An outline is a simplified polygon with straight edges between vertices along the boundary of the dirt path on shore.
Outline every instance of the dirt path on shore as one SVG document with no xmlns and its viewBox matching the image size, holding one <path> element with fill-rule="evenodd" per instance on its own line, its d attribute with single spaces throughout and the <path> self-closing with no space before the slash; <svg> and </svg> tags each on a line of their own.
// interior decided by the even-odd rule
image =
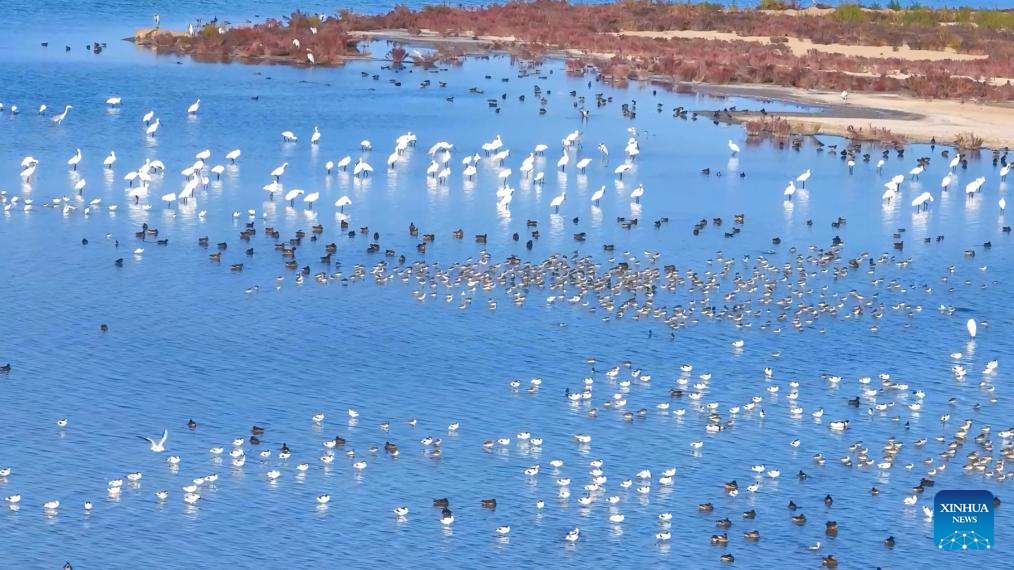
<svg viewBox="0 0 1014 570">
<path fill-rule="evenodd" d="M 907 46 L 898 47 L 839 44 L 818 44 L 807 39 L 787 37 L 782 43 L 773 43 L 769 37 L 757 36 L 742 36 L 729 32 L 686 30 L 673 30 L 671 31 L 625 31 L 615 35 L 624 36 L 669 39 L 673 38 L 730 41 L 743 41 L 767 45 L 784 46 L 798 56 L 802 56 L 811 50 L 826 53 L 831 53 L 849 56 L 882 59 L 894 58 L 909 61 L 927 60 L 932 61 L 952 60 L 965 61 L 987 59 L 988 55 L 960 53 L 950 49 L 944 50 L 933 50 L 913 49 Z"/>
</svg>

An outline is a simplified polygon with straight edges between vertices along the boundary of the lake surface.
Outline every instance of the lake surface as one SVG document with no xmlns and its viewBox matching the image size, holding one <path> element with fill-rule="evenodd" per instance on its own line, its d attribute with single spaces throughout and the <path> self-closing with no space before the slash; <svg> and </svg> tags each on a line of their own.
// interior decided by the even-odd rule
<svg viewBox="0 0 1014 570">
<path fill-rule="evenodd" d="M 949 192 L 939 189 L 949 161 L 938 147 L 912 145 L 878 171 L 879 148 L 849 171 L 838 139 L 805 140 L 798 151 L 746 138 L 741 128 L 672 117 L 672 109 L 790 108 L 778 103 L 675 94 L 640 84 L 622 90 L 565 73 L 556 61 L 524 73 L 506 57 L 470 59 L 445 71 L 391 70 L 367 60 L 333 70 L 195 63 L 117 42 L 160 10 L 165 25 L 203 15 L 242 18 L 331 6 L 216 3 L 51 3 L 45 27 L 33 4 L 17 2 L 0 25 L 0 189 L 19 200 L 0 219 L 0 266 L 6 303 L 0 326 L 0 363 L 13 366 L 0 380 L 0 466 L 13 469 L 0 483 L 0 497 L 21 494 L 20 508 L 0 507 L 5 568 L 215 567 L 288 568 L 313 565 L 382 564 L 393 567 L 649 566 L 721 567 L 724 552 L 749 567 L 817 567 L 831 553 L 846 567 L 911 567 L 934 559 L 933 528 L 921 510 L 939 489 L 986 489 L 1006 500 L 1000 460 L 1014 400 L 1006 384 L 1011 356 L 1011 250 L 998 200 L 1009 192 L 987 150 L 956 169 Z M 158 199 L 185 186 L 183 171 L 204 148 L 224 170 L 183 205 Z M 480 147 L 500 135 L 514 193 L 509 208 L 497 207 L 500 168 Z M 264 231 L 270 225 L 286 240 L 306 231 L 293 257 L 310 271 L 301 285 Z M 123 175 L 156 159 L 167 166 L 136 205 Z M 261 190 L 284 161 L 283 187 L 321 194 L 311 209 Z M 453 144 L 446 183 L 427 177 L 428 149 L 440 140 Z M 324 170 L 345 155 L 371 163 L 372 177 Z M 1013 538 L 1006 504 L 996 511 L 996 558 Z M 246 464 L 236 467 L 228 453 L 256 425 L 265 428 L 259 445 L 244 444 Z M 641 152 L 621 181 L 614 174 L 633 129 Z M 384 165 L 397 137 L 411 130 L 419 140 L 389 169 Z M 597 458 L 606 479 L 588 507 L 579 504 Z M 521 162 L 539 143 L 549 147 L 533 164 L 544 184 L 521 177 Z M 967 439 L 950 461 L 941 456 L 965 419 L 972 421 Z M 182 487 L 213 472 L 196 505 L 184 504 Z M 621 261 L 655 290 L 619 287 Z M 945 464 L 915 505 L 903 504 L 920 479 Z M 138 436 L 155 437 L 168 428 L 167 453 L 152 453 Z M 560 173 L 561 140 L 576 129 L 582 133 Z M 431 500 L 447 496 L 456 521 L 445 526 Z M 782 188 L 807 168 L 813 176 L 787 201 Z M 961 469 L 971 451 L 994 458 L 982 471 Z M 162 122 L 156 138 L 147 137 L 141 117 L 152 109 Z M 889 437 L 904 443 L 889 468 L 880 466 Z M 348 440 L 325 465 L 323 441 L 339 435 Z M 906 174 L 895 200 L 881 200 L 885 181 Z M 462 157 L 482 155 L 472 181 L 463 176 Z M 907 178 L 918 157 L 933 157 L 919 181 Z M 22 158 L 39 160 L 28 185 L 19 176 Z M 109 38 L 101 56 L 85 53 L 78 44 Z M 106 482 L 143 472 L 113 497 Z M 564 394 L 582 390 L 591 377 L 592 399 L 573 403 Z M 659 514 L 669 512 L 671 540 L 659 541 Z M 924 190 L 935 196 L 927 211 L 909 205 Z M 652 471 L 649 493 L 636 492 L 641 469 Z M 973 437 L 990 425 L 991 454 Z M 965 184 L 985 176 L 981 191 L 966 199 Z M 725 429 L 708 432 L 710 403 Z M 636 101 L 637 118 L 623 118 L 619 105 Z M 750 470 L 757 463 L 782 472 L 776 479 Z M 574 104 L 580 94 L 592 113 L 584 122 Z M 49 118 L 68 104 L 74 107 L 58 127 Z M 84 157 L 76 172 L 65 165 L 78 147 Z M 964 327 L 970 317 L 981 323 L 973 342 Z M 673 264 L 680 278 L 649 278 Z M 570 497 L 561 498 L 558 478 L 571 478 Z M 258 231 L 247 243 L 238 237 L 248 222 Z M 319 262 L 328 243 L 337 245 L 330 264 Z M 400 446 L 396 459 L 383 451 L 386 440 Z M 851 422 L 845 433 L 828 429 L 838 419 Z M 421 254 L 416 247 L 427 232 L 435 238 Z M 728 545 L 711 545 L 710 536 L 725 532 Z M 841 527 L 836 538 L 824 534 L 831 519 Z M 734 498 L 722 486 L 731 479 L 740 486 Z M 111 170 L 101 164 L 111 150 L 118 158 Z M 145 223 L 159 236 L 134 237 Z M 582 533 L 575 544 L 563 539 L 576 526 Z M 582 175 L 574 166 L 584 156 L 592 160 Z M 858 466 L 863 446 L 874 465 Z M 376 231 L 380 253 L 366 253 Z M 566 191 L 558 214 L 549 203 Z M 219 264 L 208 259 L 226 241 Z M 243 150 L 234 166 L 224 154 Z M 628 230 L 616 218 L 640 220 Z M 596 108 L 596 93 L 613 101 Z M 673 466 L 671 485 L 658 481 Z M 293 457 L 277 459 L 284 443 Z"/>
</svg>

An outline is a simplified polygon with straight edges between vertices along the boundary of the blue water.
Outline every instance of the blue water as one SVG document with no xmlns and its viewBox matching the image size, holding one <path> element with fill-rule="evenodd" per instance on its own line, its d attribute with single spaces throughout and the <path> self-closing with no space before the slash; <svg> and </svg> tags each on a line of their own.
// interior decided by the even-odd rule
<svg viewBox="0 0 1014 570">
<path fill-rule="evenodd" d="M 0 375 L 0 465 L 14 471 L 0 482 L 0 496 L 22 495 L 18 510 L 0 504 L 1 567 L 22 568 L 205 567 L 285 568 L 378 563 L 393 567 L 658 566 L 720 567 L 726 551 L 749 567 L 819 567 L 821 555 L 834 554 L 845 567 L 940 565 L 922 508 L 939 488 L 985 489 L 1008 499 L 993 462 L 984 472 L 961 469 L 982 425 L 991 425 L 994 461 L 1002 455 L 1012 397 L 1005 384 L 1011 359 L 1011 248 L 997 200 L 1008 193 L 987 153 L 971 158 L 948 193 L 938 188 L 948 164 L 938 148 L 914 145 L 876 172 L 877 152 L 850 175 L 844 162 L 807 141 L 798 152 L 745 138 L 741 128 L 671 118 L 671 108 L 760 107 L 757 101 L 671 94 L 645 86 L 617 89 L 566 75 L 554 61 L 522 79 L 506 57 L 474 60 L 440 73 L 384 70 L 379 62 L 355 62 L 337 69 L 197 64 L 111 41 L 102 56 L 18 44 L 44 31 L 28 2 L 8 7 L 3 26 L 24 20 L 24 35 L 1 34 L 0 101 L 22 112 L 0 116 L 0 189 L 19 202 L 0 218 L 0 266 L 6 303 L 0 326 L 0 363 L 12 363 L 10 375 Z M 548 284 L 505 290 L 502 262 L 511 254 L 534 264 L 591 259 L 600 275 L 623 260 L 640 270 L 674 264 L 683 280 L 668 292 L 659 281 L 652 307 L 690 310 L 678 329 L 622 303 L 648 301 L 644 290 L 601 294 Z M 166 24 L 216 12 L 208 3 L 159 6 L 57 4 L 48 13 L 51 29 L 74 34 L 93 26 L 113 38 L 127 35 L 159 8 Z M 183 189 L 182 170 L 206 147 L 217 165 L 233 147 L 243 156 L 190 202 L 167 208 L 158 197 Z M 513 200 L 508 211 L 496 207 L 497 165 L 484 157 L 472 182 L 462 176 L 461 158 L 499 134 L 511 152 Z M 168 165 L 139 205 L 131 203 L 123 176 L 149 158 Z M 284 240 L 307 231 L 295 258 L 312 271 L 300 286 L 263 230 L 275 226 Z M 284 186 L 322 194 L 311 212 L 260 190 L 285 160 Z M 905 443 L 890 469 L 841 465 L 856 441 L 879 463 L 889 437 Z M 427 149 L 441 139 L 455 144 L 448 183 L 426 180 Z M 359 156 L 363 138 L 373 141 L 371 178 L 324 171 L 326 161 Z M 934 157 L 921 181 L 904 181 L 900 198 L 882 203 L 883 182 L 910 170 L 919 156 Z M 405 273 L 395 257 L 365 253 L 373 236 L 339 231 L 339 216 L 372 234 L 426 277 Z M 535 164 L 547 180 L 542 188 L 520 178 L 520 161 L 540 142 L 550 148 Z M 227 451 L 256 424 L 266 429 L 260 445 L 245 444 L 246 465 L 234 467 Z M 632 172 L 616 181 L 629 128 L 637 129 L 641 153 Z M 582 123 L 569 92 L 615 98 Z M 584 134 L 564 174 L 555 172 L 562 137 L 579 128 Z M 608 480 L 587 508 L 578 503 L 596 458 Z M 419 139 L 391 172 L 383 166 L 396 138 L 409 130 Z M 220 476 L 193 507 L 184 504 L 182 487 L 211 472 Z M 341 434 L 356 456 L 322 464 L 323 441 Z M 913 507 L 902 504 L 920 478 L 942 462 L 946 467 Z M 996 549 L 1002 553 L 1013 536 L 1006 504 L 996 511 Z M 949 462 L 939 457 L 966 417 L 973 422 L 967 440 Z M 616 393 L 647 414 L 629 421 L 605 405 Z M 881 385 L 882 372 L 908 390 L 883 389 L 854 409 L 846 401 Z M 781 195 L 786 182 L 809 167 L 814 175 L 789 203 Z M 811 262 L 838 235 L 844 242 L 839 258 L 826 268 Z M 74 107 L 61 127 L 35 112 L 41 104 Z M 653 472 L 650 494 L 619 487 L 643 468 Z M 293 8 L 262 2 L 253 7 L 229 4 L 237 18 Z M 460 277 L 453 264 L 491 271 L 492 287 Z M 106 483 L 137 470 L 144 478 L 110 498 Z M 169 429 L 168 453 L 153 454 L 137 436 L 154 436 Z M 431 499 L 448 496 L 456 522 L 446 529 Z M 28 154 L 40 161 L 30 185 L 21 184 L 19 163 Z M 151 109 L 162 119 L 157 138 L 145 137 L 141 116 Z M 727 546 L 708 543 L 722 517 L 732 520 Z M 936 196 L 928 212 L 916 212 L 907 204 L 924 189 Z M 706 404 L 715 403 L 726 430 L 709 434 Z M 593 399 L 571 404 L 563 392 L 579 390 L 592 377 Z M 817 309 L 792 322 L 799 306 L 844 303 L 836 315 Z M 834 275 L 863 252 L 884 262 Z M 741 321 L 704 314 L 749 302 Z M 409 222 L 437 238 L 421 255 Z M 656 541 L 662 512 L 671 512 L 671 542 Z M 966 200 L 963 186 L 981 174 L 988 179 L 980 193 Z M 168 246 L 133 237 L 146 222 Z M 717 283 L 708 294 L 691 284 L 690 272 Z M 691 234 L 694 222 L 721 216 L 725 223 Z M 757 280 L 730 299 L 736 273 Z M 618 105 L 637 99 L 638 118 L 623 119 Z M 64 165 L 77 147 L 85 157 L 76 175 Z M 849 315 L 857 295 L 872 303 L 860 318 Z M 756 478 L 750 467 L 761 462 L 782 476 Z M 419 441 L 428 435 L 442 439 L 439 457 Z M 329 267 L 318 261 L 331 241 L 339 248 Z M 569 499 L 559 498 L 558 477 L 572 477 Z M 746 215 L 741 234 L 726 239 L 738 212 Z M 973 343 L 964 330 L 969 317 L 982 322 Z M 247 244 L 238 237 L 248 220 L 259 231 Z M 219 265 L 207 259 L 221 241 L 229 243 Z M 671 487 L 657 481 L 669 466 L 678 469 Z M 519 431 L 545 440 L 540 447 L 516 440 Z M 564 190 L 567 198 L 557 215 L 548 203 Z M 572 167 L 584 155 L 593 159 L 585 175 Z M 827 428 L 841 418 L 851 422 L 844 435 Z M 839 521 L 838 537 L 824 536 L 827 520 Z M 397 459 L 383 453 L 385 440 L 400 445 Z M 640 218 L 638 226 L 623 230 L 616 217 Z M 101 166 L 111 149 L 119 158 L 111 172 Z M 589 196 L 604 184 L 606 196 L 593 208 Z M 737 480 L 739 496 L 724 494 L 723 482 Z M 702 399 L 669 398 L 675 386 Z M 542 236 L 524 249 L 535 219 Z M 299 134 L 298 144 L 282 143 L 283 129 Z M 486 450 L 482 442 L 503 437 L 512 442 Z M 338 213 L 333 202 L 346 194 L 353 203 Z M 80 201 L 72 189 L 80 177 L 88 181 Z M 338 276 L 323 285 L 312 279 L 320 271 Z M 643 183 L 642 203 L 631 203 L 630 192 Z M 289 461 L 276 458 L 283 442 L 293 450 Z M 535 84 L 549 100 L 539 115 Z M 314 125 L 324 134 L 319 145 L 308 144 Z M 504 94 L 499 115 L 485 101 Z M 601 142 L 611 150 L 607 164 L 594 148 Z M 318 242 L 308 239 L 316 222 L 325 228 Z M 185 108 L 198 97 L 202 110 L 189 117 Z M 112 111 L 103 102 L 114 94 L 124 102 Z M 956 363 L 968 367 L 963 381 L 950 371 Z M 582 530 L 576 544 L 563 539 L 575 526 Z M 763 537 L 751 543 L 741 533 L 755 528 Z M 411 510 L 403 520 L 391 513 L 400 504 Z M 982 373 L 991 358 L 1001 363 L 993 374 Z M 314 497 L 327 493 L 332 502 L 320 509 Z M 493 531 L 506 523 L 513 531 L 504 539 Z M 728 138 L 744 148 L 730 159 Z M 904 251 L 891 248 L 901 227 Z M 766 299 L 762 279 L 776 285 Z"/>
</svg>

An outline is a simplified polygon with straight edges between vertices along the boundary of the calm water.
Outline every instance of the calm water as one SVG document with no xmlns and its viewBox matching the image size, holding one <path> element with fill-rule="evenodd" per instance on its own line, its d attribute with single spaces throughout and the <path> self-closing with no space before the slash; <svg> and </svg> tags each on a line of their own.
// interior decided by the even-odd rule
<svg viewBox="0 0 1014 570">
<path fill-rule="evenodd" d="M 1005 383 L 1011 356 L 1011 252 L 997 200 L 1008 192 L 988 154 L 970 159 L 948 193 L 938 189 L 948 164 L 939 147 L 912 146 L 877 173 L 878 151 L 850 175 L 844 161 L 808 141 L 799 152 L 745 139 L 739 128 L 672 119 L 670 108 L 760 107 L 756 102 L 615 89 L 566 75 L 552 62 L 524 79 L 505 57 L 472 61 L 442 73 L 383 70 L 378 62 L 357 62 L 340 69 L 215 65 L 159 57 L 117 41 L 102 56 L 35 47 L 45 31 L 26 3 L 16 3 L 2 26 L 27 21 L 23 35 L 0 34 L 0 101 L 22 112 L 0 116 L 0 189 L 20 202 L 0 219 L 0 264 L 7 309 L 0 323 L 0 363 L 12 362 L 13 372 L 0 378 L 0 466 L 14 469 L 0 484 L 0 497 L 22 494 L 20 509 L 0 508 L 3 567 L 30 568 L 193 567 L 285 568 L 351 562 L 399 567 L 644 566 L 720 567 L 719 555 L 732 552 L 738 565 L 816 567 L 830 553 L 846 566 L 910 567 L 933 558 L 932 525 L 921 512 L 940 488 L 985 488 L 1007 500 L 1004 481 L 960 469 L 982 425 L 992 425 L 993 457 L 999 459 L 1013 399 Z M 520 307 L 504 291 L 402 279 L 314 282 L 313 272 L 353 274 L 356 264 L 398 266 L 397 258 L 365 253 L 371 235 L 344 236 L 333 202 L 347 194 L 349 226 L 380 233 L 380 246 L 442 270 L 490 255 L 489 268 L 513 254 L 537 264 L 555 254 L 589 256 L 604 271 L 627 259 L 635 267 L 672 264 L 705 280 L 732 259 L 732 267 L 708 296 L 687 284 L 655 294 L 654 307 L 695 307 L 674 336 L 661 320 L 628 309 L 620 319 L 588 293 L 577 303 L 546 301 L 581 292 L 530 286 Z M 159 9 L 167 23 L 214 12 L 215 5 L 54 4 L 51 26 L 79 38 L 92 25 L 111 38 L 124 36 Z M 784 309 L 747 289 L 728 301 L 736 272 L 749 277 L 761 261 L 777 269 L 827 249 L 836 235 L 845 242 L 833 269 L 866 252 L 885 262 L 838 277 L 807 261 L 805 283 L 778 283 L 774 300 L 799 292 Z M 157 197 L 183 188 L 182 170 L 206 147 L 210 164 L 226 164 L 225 152 L 240 147 L 243 156 L 188 204 L 166 209 Z M 461 158 L 500 134 L 516 191 L 509 212 L 495 207 L 498 166 L 484 157 L 472 182 L 462 176 Z M 285 240 L 317 223 L 325 226 L 320 241 L 304 240 L 295 257 L 313 271 L 300 286 L 262 229 L 273 225 Z M 973 422 L 968 440 L 914 507 L 903 505 L 967 417 Z M 289 162 L 283 185 L 321 194 L 312 212 L 260 190 L 281 162 Z M 149 158 L 167 164 L 140 205 L 131 204 L 123 176 Z M 360 153 L 363 138 L 373 141 L 371 178 L 324 172 L 325 162 Z M 859 441 L 877 463 L 890 436 L 905 444 L 889 470 L 840 465 Z M 254 423 L 267 430 L 239 468 L 207 451 L 246 435 Z M 428 147 L 441 140 L 455 144 L 447 184 L 427 180 Z M 882 203 L 883 182 L 912 168 L 920 155 L 934 157 L 921 181 L 905 181 L 892 204 Z M 534 168 L 546 175 L 543 187 L 519 178 L 520 161 L 540 142 L 550 147 Z M 579 505 L 592 459 L 602 459 L 606 481 L 590 507 Z M 582 123 L 569 91 L 615 98 Z M 637 129 L 641 153 L 632 172 L 616 181 L 629 128 Z M 212 472 L 220 477 L 193 508 L 184 504 L 182 486 Z M 584 136 L 565 173 L 555 172 L 561 139 L 578 128 Z M 383 166 L 396 138 L 409 130 L 420 140 L 390 172 Z M 322 440 L 344 436 L 357 456 L 321 463 Z M 825 301 L 845 308 L 791 325 L 796 306 Z M 850 317 L 851 292 L 884 307 L 882 318 Z M 296 6 L 228 4 L 236 18 L 287 12 Z M 708 318 L 700 309 L 750 302 L 742 321 Z M 604 405 L 616 393 L 647 414 L 630 422 Z M 997 558 L 1013 538 L 1006 507 L 996 511 Z M 75 107 L 61 127 L 35 113 L 41 104 Z M 136 470 L 144 479 L 110 499 L 105 483 Z M 655 480 L 646 496 L 618 484 L 649 468 Z M 881 385 L 881 372 L 909 389 L 880 391 L 851 408 L 846 401 Z M 789 203 L 781 196 L 785 183 L 809 167 L 814 175 Z M 153 436 L 169 429 L 168 454 L 150 453 L 137 435 Z M 410 222 L 437 238 L 422 255 L 406 229 Z M 28 154 L 40 161 L 30 186 L 21 184 L 19 162 Z M 446 529 L 431 501 L 448 496 L 456 521 Z M 727 430 L 708 434 L 706 404 L 715 402 Z M 570 403 L 563 391 L 579 391 L 589 376 L 594 382 L 591 402 Z M 722 517 L 733 520 L 726 547 L 708 543 Z M 141 116 L 151 109 L 162 119 L 157 138 L 146 138 Z M 158 229 L 166 247 L 132 237 L 144 222 Z M 656 541 L 662 512 L 672 512 L 671 542 Z M 936 196 L 928 213 L 907 204 L 924 189 Z M 961 189 L 978 175 L 987 177 L 982 191 L 969 201 Z M 66 214 L 42 204 L 65 196 L 79 208 Z M 691 235 L 694 222 L 721 216 L 725 224 Z M 968 317 L 986 321 L 973 343 L 963 329 Z M 387 441 L 400 445 L 397 459 L 368 450 Z M 541 237 L 526 251 L 527 220 L 537 220 Z M 439 458 L 418 442 L 427 435 L 443 439 Z M 794 525 L 785 506 L 792 499 L 809 518 Z M 317 262 L 332 241 L 340 269 Z M 85 157 L 76 175 L 64 165 L 77 147 Z M 518 442 L 513 435 L 526 431 L 545 440 L 540 447 Z M 781 470 L 780 478 L 755 478 L 751 465 Z M 623 119 L 619 105 L 637 100 L 638 119 Z M 572 477 L 570 498 L 558 497 L 558 477 Z M 237 239 L 248 220 L 259 230 L 248 244 Z M 741 234 L 726 239 L 737 213 L 746 214 Z M 230 244 L 217 265 L 207 258 L 221 240 Z M 667 467 L 678 469 L 671 487 L 656 482 Z M 532 94 L 538 84 L 548 101 L 543 116 Z M 594 159 L 583 176 L 572 167 L 580 156 Z M 845 434 L 828 430 L 829 421 L 851 420 Z M 567 197 L 557 216 L 548 203 L 564 190 Z M 616 217 L 638 217 L 642 224 L 623 230 Z M 823 534 L 828 519 L 841 525 L 836 539 Z M 744 148 L 733 160 L 725 144 L 730 137 Z M 512 442 L 486 451 L 481 443 L 503 437 Z M 722 483 L 736 479 L 739 496 L 725 495 Z M 111 149 L 119 158 L 111 172 L 101 166 Z M 676 386 L 703 398 L 669 398 Z M 485 100 L 507 94 L 497 115 Z M 79 203 L 72 187 L 82 177 L 88 182 Z M 607 190 L 598 208 L 589 198 L 603 184 Z M 275 458 L 283 442 L 293 450 L 287 462 Z M 283 129 L 299 134 L 298 144 L 282 143 Z M 58 514 L 45 514 L 42 504 L 60 499 Z M 199 96 L 202 111 L 189 117 L 185 108 Z M 563 539 L 574 526 L 583 532 L 575 545 Z M 634 205 L 629 193 L 642 183 L 645 197 Z M 324 133 L 318 146 L 308 144 L 314 125 Z M 124 102 L 110 111 L 102 102 L 115 94 Z M 995 374 L 981 372 L 990 358 L 1001 362 Z M 81 211 L 95 197 L 102 202 L 89 217 Z M 594 148 L 601 142 L 611 150 L 606 164 Z M 956 363 L 968 367 L 962 382 L 950 370 Z M 400 504 L 411 510 L 401 521 L 391 511 Z M 756 410 L 730 412 L 757 397 Z M 506 539 L 493 531 L 506 523 L 514 529 Z M 326 509 L 314 502 L 324 492 L 333 498 Z M 749 542 L 741 534 L 755 528 L 762 540 Z M 626 290 L 614 297 L 617 306 L 636 294 Z M 891 249 L 901 227 L 905 250 Z M 635 368 L 652 380 L 630 379 Z M 496 497 L 495 511 L 479 503 Z"/>
</svg>

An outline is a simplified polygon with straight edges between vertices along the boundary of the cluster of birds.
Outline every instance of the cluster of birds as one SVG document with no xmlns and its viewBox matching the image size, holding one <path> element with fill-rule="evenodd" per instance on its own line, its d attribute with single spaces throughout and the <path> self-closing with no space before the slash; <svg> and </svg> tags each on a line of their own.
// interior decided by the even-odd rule
<svg viewBox="0 0 1014 570">
<path fill-rule="evenodd" d="M 740 429 L 743 422 L 763 423 L 770 413 L 784 413 L 799 423 L 807 412 L 799 405 L 801 385 L 796 381 L 788 381 L 785 402 L 776 396 L 782 386 L 775 383 L 776 371 L 769 367 L 761 371 L 766 394 L 758 393 L 745 403 L 722 408 L 711 389 L 712 373 L 696 373 L 693 363 L 681 364 L 675 382 L 666 388 L 670 397 L 655 405 L 655 413 L 628 403 L 628 398 L 652 396 L 653 377 L 628 360 L 599 374 L 595 360 L 588 360 L 593 375 L 585 378 L 576 392 L 567 391 L 568 406 L 590 404 L 599 381 L 615 392 L 600 403 L 602 410 L 627 423 L 651 413 L 675 417 L 681 423 L 689 413 L 704 419 L 704 432 L 715 436 Z M 877 473 L 878 484 L 888 485 L 887 475 L 899 467 L 915 481 L 911 493 L 899 501 L 902 508 L 914 508 L 926 491 L 960 453 L 965 457 L 964 472 L 1000 481 L 1014 476 L 1006 470 L 1005 461 L 1014 459 L 1014 428 L 995 431 L 983 424 L 973 436 L 973 420 L 965 419 L 949 439 L 945 435 L 912 437 L 908 442 L 892 435 L 877 447 L 861 440 L 842 444 L 848 446 L 835 462 L 843 468 Z M 588 462 L 586 482 L 580 483 L 559 458 L 525 467 L 517 477 L 528 485 L 549 482 L 559 506 L 566 506 L 575 491 L 577 505 L 583 511 L 604 504 L 609 525 L 622 525 L 626 519 L 622 505 L 637 508 L 633 498 L 647 498 L 672 488 L 679 474 L 678 466 L 642 467 L 617 479 L 608 476 L 602 458 Z M 393 460 L 402 452 L 398 443 L 370 444 L 364 458 L 342 434 L 323 440 L 319 451 L 290 449 L 284 442 L 277 451 L 261 448 L 266 429 L 254 424 L 249 435 L 233 438 L 231 444 L 208 448 L 212 463 L 220 466 L 225 456 L 233 469 L 243 469 L 249 455 L 259 460 L 267 484 L 278 485 L 292 475 L 304 481 L 312 469 L 330 469 L 339 453 L 348 459 L 351 471 L 359 477 L 381 451 Z M 824 420 L 824 407 L 808 411 L 814 425 L 845 434 L 864 421 L 856 409 L 868 405 L 867 416 L 885 416 L 909 429 L 921 410 L 926 393 L 883 372 L 876 377 L 857 378 L 858 396 L 843 401 L 835 396 L 821 401 L 833 402 L 840 419 Z M 753 495 L 788 469 L 760 462 L 742 473 L 748 483 L 729 480 L 718 489 L 701 491 L 707 498 L 722 494 L 733 499 L 743 491 Z M 529 431 L 485 439 L 480 447 L 487 452 L 517 448 L 524 455 L 557 444 Z M 179 495 L 188 508 L 196 508 L 203 495 L 215 491 L 219 475 L 214 472 L 187 481 Z M 140 436 L 152 453 L 163 454 L 170 473 L 178 474 L 181 465 L 194 460 L 171 452 L 168 429 L 158 438 Z M 142 472 L 133 472 L 107 481 L 106 497 L 117 501 L 126 488 L 135 493 L 141 488 Z M 672 511 L 658 512 L 654 540 L 664 544 L 672 539 Z M 417 441 L 427 458 L 439 459 L 446 449 L 441 438 L 429 434 Z M 711 536 L 710 542 L 728 548 L 733 521 L 727 515 L 714 522 L 723 532 Z M 456 522 L 449 498 L 433 499 L 433 506 L 440 509 L 439 523 L 448 527 Z M 810 522 L 801 504 L 788 500 L 788 518 L 799 527 Z M 67 505 L 59 498 L 43 499 L 40 507 L 52 518 Z M 837 392 L 852 383 L 834 375 L 824 375 L 826 391 Z M 592 433 L 574 433 L 572 442 L 585 454 L 591 450 Z M 985 363 L 982 381 L 988 388 L 1000 364 L 994 359 Z M 936 446 L 936 454 L 925 454 L 919 461 L 902 459 L 904 450 L 910 447 L 917 453 Z M 690 461 L 700 460 L 705 451 L 702 439 L 690 443 Z M 398 504 L 391 509 L 400 522 L 406 522 L 412 507 Z M 307 420 L 319 432 L 329 417 L 320 411 Z M 10 510 L 19 510 L 24 502 L 20 493 L 3 499 Z M 840 534 L 839 522 L 827 519 L 823 531 L 832 538 Z M 812 466 L 821 470 L 831 455 L 819 452 L 812 455 Z M 354 408 L 344 413 L 349 426 L 358 426 L 362 414 Z M 564 542 L 578 542 L 583 532 L 577 526 L 561 537 Z M 0 481 L 10 485 L 15 474 L 11 466 L 0 468 Z M 696 504 L 697 513 L 715 513 L 714 499 Z M 326 509 L 332 495 L 323 492 L 314 498 L 317 509 Z M 491 534 L 503 538 L 512 532 L 511 523 L 494 527 Z M 761 541 L 761 530 L 751 529 L 741 533 L 744 541 Z M 479 499 L 479 506 L 495 511 L 500 497 Z M 154 492 L 154 501 L 165 503 L 172 493 L 164 488 Z M 829 514 L 835 501 L 829 491 L 823 499 L 823 513 Z M 737 516 L 750 522 L 761 516 L 754 507 Z M 446 426 L 446 433 L 458 435 L 463 426 L 455 420 Z M 531 378 L 527 390 L 536 393 L 543 384 L 541 378 Z M 971 340 L 979 333 L 976 321 L 970 320 L 966 325 Z M 536 499 L 532 513 L 548 508 L 546 498 Z M 378 423 L 378 432 L 388 438 L 391 422 Z M 811 476 L 797 464 L 796 480 L 805 481 Z M 823 565 L 832 567 L 838 562 L 832 553 L 822 558 Z M 516 378 L 509 383 L 510 392 L 522 390 L 523 383 Z M 96 505 L 89 499 L 80 504 L 85 513 L 91 513 Z M 951 413 L 939 417 L 942 428 L 950 425 Z M 785 443 L 795 449 L 802 445 L 801 437 Z M 934 517 L 932 508 L 920 507 L 926 519 Z M 600 417 L 599 407 L 589 407 L 588 416 Z M 733 553 L 722 553 L 721 561 L 734 562 Z M 672 402 L 686 400 L 686 407 L 671 409 Z M 67 417 L 56 422 L 61 429 L 69 429 Z M 197 431 L 199 424 L 190 418 L 186 428 Z M 405 423 L 415 429 L 420 420 L 411 417 Z M 868 494 L 880 497 L 882 490 L 875 485 Z M 891 535 L 883 541 L 890 549 L 896 542 Z M 317 468 L 304 459 L 317 455 Z M 817 552 L 823 547 L 819 541 L 808 549 Z M 895 415 L 898 408 L 907 409 L 907 416 Z M 953 353 L 955 361 L 966 356 Z"/>
</svg>

